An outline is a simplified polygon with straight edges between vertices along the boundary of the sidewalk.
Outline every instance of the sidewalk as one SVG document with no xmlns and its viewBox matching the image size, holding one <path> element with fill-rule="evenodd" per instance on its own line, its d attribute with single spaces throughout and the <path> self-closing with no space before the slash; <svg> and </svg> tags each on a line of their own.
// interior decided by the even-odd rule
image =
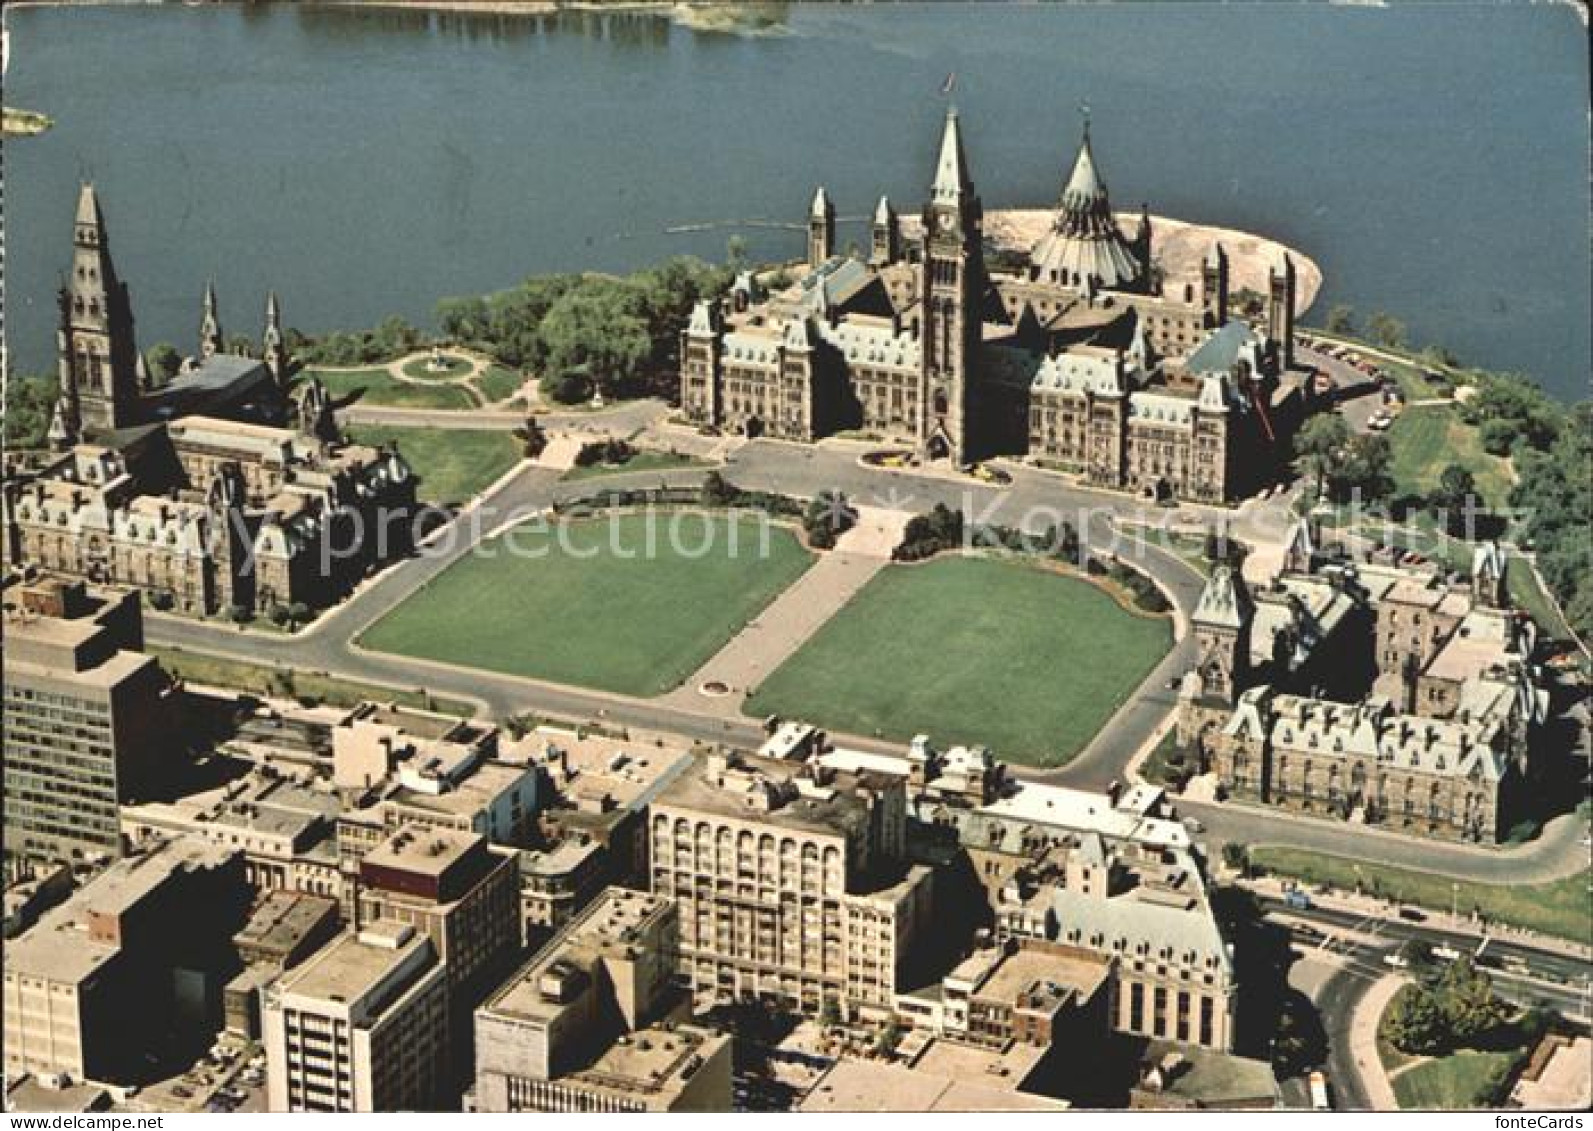
<svg viewBox="0 0 1593 1131">
<path fill-rule="evenodd" d="M 1360 1075 L 1362 1086 L 1374 1111 L 1397 1111 L 1399 1106 L 1391 1081 L 1383 1066 L 1377 1048 L 1378 1024 L 1389 1003 L 1405 982 L 1401 976 L 1390 974 L 1378 979 L 1358 1001 L 1350 1018 L 1350 1055 Z"/>
</svg>

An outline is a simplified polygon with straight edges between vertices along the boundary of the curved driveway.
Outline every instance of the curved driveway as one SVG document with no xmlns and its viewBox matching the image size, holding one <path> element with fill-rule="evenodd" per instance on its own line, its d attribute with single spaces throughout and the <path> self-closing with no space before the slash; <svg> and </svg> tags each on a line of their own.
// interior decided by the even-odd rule
<svg viewBox="0 0 1593 1131">
<path fill-rule="evenodd" d="M 605 487 L 696 484 L 701 469 L 616 475 L 596 482 L 561 482 L 560 472 L 523 465 L 481 501 L 462 512 L 417 556 L 398 562 L 363 585 L 352 597 L 294 636 L 276 636 L 152 613 L 146 631 L 152 642 L 205 653 L 308 670 L 399 688 L 418 688 L 474 702 L 491 718 L 529 712 L 679 733 L 693 739 L 757 746 L 763 734 L 756 720 L 730 721 L 690 708 L 362 650 L 356 642 L 360 634 L 506 522 L 540 512 L 551 504 Z M 863 467 L 854 447 L 755 441 L 727 458 L 725 472 L 739 486 L 809 497 L 824 489 L 840 490 L 859 503 L 919 512 L 938 502 L 963 508 L 978 521 L 1038 528 L 1065 518 L 1077 527 L 1092 553 L 1126 556 L 1158 582 L 1185 622 L 1203 587 L 1202 577 L 1174 553 L 1119 531 L 1113 518 L 1132 515 L 1156 529 L 1172 513 L 1119 495 L 1079 489 L 1044 473 L 1019 468 L 1009 486 L 995 487 L 958 476 Z M 1278 816 L 1266 810 L 1180 802 L 1183 809 L 1199 814 L 1213 840 L 1288 845 L 1488 881 L 1529 881 L 1564 876 L 1588 866 L 1571 819 L 1561 819 L 1527 847 L 1493 851 L 1376 833 L 1360 828 Z M 1163 729 L 1176 702 L 1169 685 L 1192 661 L 1193 641 L 1183 636 L 1084 751 L 1057 771 L 1018 771 L 1029 778 L 1097 790 L 1124 775 L 1131 760 Z M 861 737 L 839 736 L 859 748 L 895 750 L 895 745 Z"/>
</svg>

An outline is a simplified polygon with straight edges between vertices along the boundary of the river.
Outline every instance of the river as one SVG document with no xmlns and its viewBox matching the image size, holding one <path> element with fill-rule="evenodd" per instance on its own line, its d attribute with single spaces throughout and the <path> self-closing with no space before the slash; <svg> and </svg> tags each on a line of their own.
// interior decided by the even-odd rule
<svg viewBox="0 0 1593 1131">
<path fill-rule="evenodd" d="M 1043 205 L 1054 199 L 1079 137 L 1079 104 L 1090 104 L 1096 153 L 1117 205 L 1254 231 L 1307 251 L 1327 276 L 1314 313 L 1338 302 L 1397 313 L 1417 343 L 1441 342 L 1472 363 L 1529 372 L 1562 398 L 1584 395 L 1590 369 L 1586 48 L 1581 21 L 1569 6 L 1529 5 L 983 5 L 791 7 L 769 35 L 694 32 L 655 15 L 468 16 L 322 6 L 10 7 L 6 103 L 49 114 L 53 130 L 5 143 L 6 331 L 17 371 L 52 367 L 54 286 L 67 262 L 76 182 L 98 182 L 120 271 L 131 286 L 142 345 L 165 340 L 192 351 L 206 278 L 216 279 L 225 330 L 258 335 L 267 287 L 281 292 L 287 322 L 309 332 L 368 325 L 393 312 L 428 326 L 437 297 L 494 289 L 541 271 L 633 268 L 681 251 L 719 258 L 734 232 L 761 258 L 799 255 L 802 221 L 814 185 L 823 180 L 847 223 L 840 238 L 866 241 L 862 222 L 883 190 L 904 210 L 919 207 L 930 175 L 946 76 L 954 72 L 973 176 L 988 208 Z"/>
</svg>

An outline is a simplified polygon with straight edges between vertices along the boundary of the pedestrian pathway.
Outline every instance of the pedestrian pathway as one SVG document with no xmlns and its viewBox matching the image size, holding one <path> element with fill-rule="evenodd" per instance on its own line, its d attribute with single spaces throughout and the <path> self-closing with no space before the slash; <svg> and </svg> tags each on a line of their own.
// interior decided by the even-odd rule
<svg viewBox="0 0 1593 1131">
<path fill-rule="evenodd" d="M 1374 1111 L 1397 1111 L 1399 1105 L 1390 1079 L 1382 1064 L 1377 1048 L 1377 1036 L 1380 1020 L 1389 1003 L 1404 983 L 1404 977 L 1390 974 L 1378 979 L 1357 1002 L 1350 1020 L 1350 1053 L 1361 1080 L 1361 1085 Z"/>
<path fill-rule="evenodd" d="M 687 708 L 739 719 L 744 699 L 827 622 L 888 563 L 910 514 L 881 508 L 862 507 L 856 525 L 841 536 L 835 549 L 826 553 L 723 648 L 663 701 Z"/>
</svg>

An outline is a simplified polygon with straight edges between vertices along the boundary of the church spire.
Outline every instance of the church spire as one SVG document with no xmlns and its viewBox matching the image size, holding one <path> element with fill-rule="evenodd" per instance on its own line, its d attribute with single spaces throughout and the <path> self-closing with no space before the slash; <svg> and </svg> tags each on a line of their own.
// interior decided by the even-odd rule
<svg viewBox="0 0 1593 1131">
<path fill-rule="evenodd" d="M 85 182 L 80 188 L 74 219 L 71 270 L 59 293 L 60 317 L 57 340 L 59 377 L 65 406 L 63 425 L 74 442 L 80 431 L 95 433 L 110 432 L 129 424 L 137 410 L 138 395 L 133 321 L 126 286 L 119 281 L 110 254 L 107 227 L 94 186 Z"/>
<path fill-rule="evenodd" d="M 958 204 L 964 196 L 973 194 L 973 185 L 968 173 L 966 159 L 961 141 L 958 115 L 954 106 L 948 107 L 931 194 L 932 203 L 941 204 Z"/>
<path fill-rule="evenodd" d="M 201 358 L 205 359 L 223 351 L 223 338 L 217 312 L 217 303 L 213 280 L 207 282 L 204 296 L 202 321 L 199 333 L 199 346 Z"/>
<path fill-rule="evenodd" d="M 265 324 L 262 336 L 262 354 L 265 362 L 279 388 L 285 387 L 288 374 L 288 356 L 281 324 L 280 310 L 276 292 L 271 289 L 267 297 Z"/>
</svg>

